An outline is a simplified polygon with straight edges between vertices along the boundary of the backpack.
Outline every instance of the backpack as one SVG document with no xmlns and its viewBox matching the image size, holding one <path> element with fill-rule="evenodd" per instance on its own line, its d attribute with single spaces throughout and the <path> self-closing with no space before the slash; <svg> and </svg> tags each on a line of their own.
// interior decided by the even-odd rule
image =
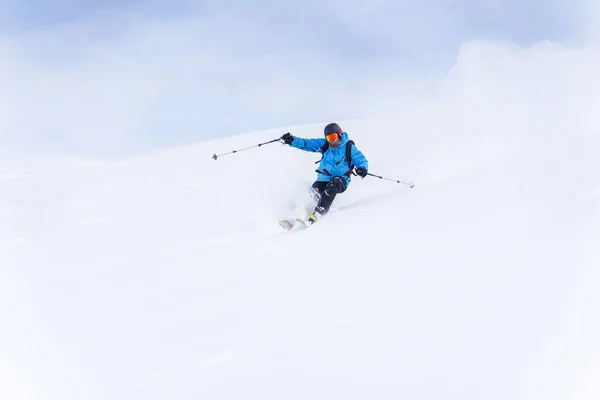
<svg viewBox="0 0 600 400">
<path fill-rule="evenodd" d="M 357 175 L 354 171 L 354 165 L 352 164 L 351 155 L 352 145 L 356 145 L 353 140 L 349 140 L 346 144 L 346 160 L 349 166 L 349 171 L 343 175 L 350 176 L 350 174 Z M 327 142 L 319 149 L 322 155 L 321 159 L 315 162 L 316 165 L 322 161 L 323 155 L 329 148 L 329 142 Z M 316 172 L 320 173 L 324 173 L 327 175 L 331 175 L 326 171 L 321 171 L 317 169 Z"/>
</svg>

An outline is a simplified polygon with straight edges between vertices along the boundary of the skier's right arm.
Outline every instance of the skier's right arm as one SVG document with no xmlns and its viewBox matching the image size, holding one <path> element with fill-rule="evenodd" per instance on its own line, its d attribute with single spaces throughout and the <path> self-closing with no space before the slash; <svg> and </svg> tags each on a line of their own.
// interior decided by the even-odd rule
<svg viewBox="0 0 600 400">
<path fill-rule="evenodd" d="M 293 147 L 310 152 L 318 152 L 323 145 L 324 145 L 326 141 L 324 138 L 320 139 L 308 139 L 296 137 L 293 136 L 289 133 L 285 133 L 281 138 L 285 143 Z"/>
</svg>

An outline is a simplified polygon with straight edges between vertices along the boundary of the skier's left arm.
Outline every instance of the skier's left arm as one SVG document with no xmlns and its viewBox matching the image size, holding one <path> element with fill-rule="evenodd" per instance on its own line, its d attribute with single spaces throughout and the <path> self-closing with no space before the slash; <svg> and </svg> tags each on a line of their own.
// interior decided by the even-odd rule
<svg viewBox="0 0 600 400">
<path fill-rule="evenodd" d="M 352 146 L 351 156 L 352 162 L 356 168 L 357 174 L 363 178 L 365 177 L 368 171 L 368 161 L 364 155 L 356 146 Z"/>
</svg>

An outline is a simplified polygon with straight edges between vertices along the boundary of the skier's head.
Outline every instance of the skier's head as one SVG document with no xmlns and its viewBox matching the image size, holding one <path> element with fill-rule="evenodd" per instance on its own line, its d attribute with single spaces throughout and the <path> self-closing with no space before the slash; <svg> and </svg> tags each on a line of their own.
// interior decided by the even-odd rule
<svg viewBox="0 0 600 400">
<path fill-rule="evenodd" d="M 336 123 L 330 123 L 324 127 L 324 134 L 326 139 L 331 147 L 336 147 L 340 145 L 341 141 L 342 130 L 340 126 Z"/>
</svg>

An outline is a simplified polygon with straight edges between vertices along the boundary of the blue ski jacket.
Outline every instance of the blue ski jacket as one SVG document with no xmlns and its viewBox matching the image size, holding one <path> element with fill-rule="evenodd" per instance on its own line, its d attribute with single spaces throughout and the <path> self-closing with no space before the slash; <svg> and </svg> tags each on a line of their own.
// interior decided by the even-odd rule
<svg viewBox="0 0 600 400">
<path fill-rule="evenodd" d="M 346 148 L 349 138 L 346 132 L 342 132 L 340 145 L 334 148 L 330 146 L 324 153 L 318 168 L 319 171 L 317 181 L 328 181 L 337 176 L 345 178 L 348 185 L 351 179 L 350 174 L 346 175 L 349 171 L 350 167 L 346 159 Z M 294 139 L 290 146 L 309 152 L 320 152 L 321 147 L 326 144 L 326 138 L 307 139 L 298 137 L 294 137 Z M 368 161 L 361 151 L 354 145 L 351 148 L 351 162 L 357 168 L 361 167 L 368 170 Z"/>
</svg>

